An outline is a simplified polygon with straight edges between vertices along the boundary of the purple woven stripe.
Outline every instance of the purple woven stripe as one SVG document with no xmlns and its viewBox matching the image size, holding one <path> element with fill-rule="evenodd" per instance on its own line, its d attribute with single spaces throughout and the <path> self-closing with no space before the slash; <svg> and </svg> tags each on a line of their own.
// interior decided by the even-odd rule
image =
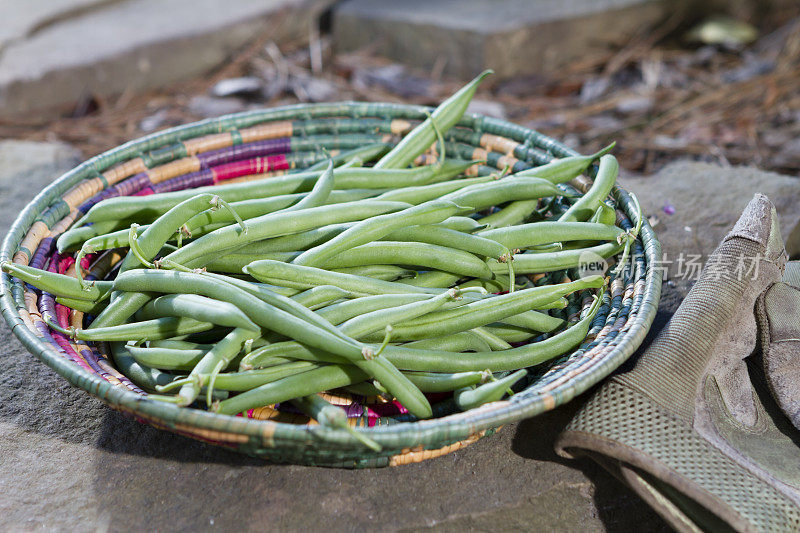
<svg viewBox="0 0 800 533">
<path fill-rule="evenodd" d="M 40 314 L 54 323 L 57 323 L 57 316 L 55 310 L 56 301 L 53 295 L 46 292 L 42 292 L 38 302 Z"/>
<path fill-rule="evenodd" d="M 111 375 L 98 365 L 97 357 L 94 353 L 89 347 L 84 345 L 80 350 L 80 354 L 93 371 L 108 381 L 108 376 Z"/>
<path fill-rule="evenodd" d="M 52 345 L 60 355 L 67 359 L 71 359 L 67 353 L 59 344 L 53 337 L 50 330 L 47 325 L 43 322 L 39 321 L 35 321 L 34 325 L 40 333 L 42 338 Z"/>
<path fill-rule="evenodd" d="M 214 184 L 214 177 L 212 169 L 205 169 L 171 179 L 152 185 L 152 189 L 154 194 L 212 185 Z"/>
<path fill-rule="evenodd" d="M 291 152 L 291 139 L 287 137 L 270 139 L 233 146 L 202 153 L 196 155 L 201 164 L 202 168 L 210 167 L 243 159 L 249 159 L 254 157 Z"/>
<path fill-rule="evenodd" d="M 45 237 L 40 243 L 29 264 L 29 266 L 43 270 L 48 258 L 52 252 L 56 241 L 55 237 Z"/>
<path fill-rule="evenodd" d="M 82 204 L 79 208 L 80 213 L 85 213 L 93 206 L 103 200 L 114 197 L 131 195 L 151 185 L 151 181 L 147 173 L 139 173 L 108 188 L 102 191 Z"/>
</svg>

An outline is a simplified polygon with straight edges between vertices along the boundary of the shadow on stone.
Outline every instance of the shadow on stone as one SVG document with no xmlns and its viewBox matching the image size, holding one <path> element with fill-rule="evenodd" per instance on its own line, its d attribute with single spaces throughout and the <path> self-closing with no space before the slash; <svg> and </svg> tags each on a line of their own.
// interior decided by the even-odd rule
<svg viewBox="0 0 800 533">
<path fill-rule="evenodd" d="M 161 430 L 140 422 L 131 417 L 110 409 L 103 417 L 102 426 L 95 446 L 99 449 L 116 454 L 124 454 L 132 456 L 140 456 L 182 462 L 191 462 L 214 463 L 235 466 L 257 466 L 264 465 L 265 461 L 176 434 Z"/>
<path fill-rule="evenodd" d="M 600 520 L 608 532 L 643 531 L 669 531 L 668 527 L 656 513 L 642 500 L 599 465 L 588 459 L 584 458 L 569 460 L 556 455 L 553 445 L 559 434 L 570 420 L 596 389 L 593 389 L 569 403 L 557 409 L 520 423 L 512 442 L 512 450 L 520 456 L 537 461 L 550 461 L 581 471 L 593 484 L 593 500 Z"/>
</svg>

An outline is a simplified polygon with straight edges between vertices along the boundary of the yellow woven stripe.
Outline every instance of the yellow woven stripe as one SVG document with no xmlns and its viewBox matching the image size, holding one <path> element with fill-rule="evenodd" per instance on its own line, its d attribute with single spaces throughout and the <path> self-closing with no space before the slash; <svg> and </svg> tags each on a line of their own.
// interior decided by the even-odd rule
<svg viewBox="0 0 800 533">
<path fill-rule="evenodd" d="M 483 134 L 479 141 L 480 146 L 489 151 L 494 151 L 509 154 L 513 154 L 514 150 L 519 146 L 519 143 L 510 139 L 492 134 Z"/>
<path fill-rule="evenodd" d="M 36 221 L 23 239 L 19 246 L 20 249 L 14 257 L 13 262 L 16 263 L 26 265 L 29 263 L 32 252 L 37 249 L 40 242 L 50 234 L 49 228 L 42 221 Z"/>
<path fill-rule="evenodd" d="M 80 311 L 75 310 L 71 310 L 69 314 L 69 320 L 70 326 L 74 327 L 77 329 L 81 329 L 83 326 L 83 319 L 84 313 Z M 78 344 L 81 345 L 86 346 L 85 344 L 78 341 Z M 84 348 L 80 348 L 76 351 L 79 351 Z"/>
<path fill-rule="evenodd" d="M 506 155 L 502 156 L 498 159 L 498 166 L 500 169 L 504 169 L 507 167 L 513 167 L 519 160 L 516 158 Z"/>
<path fill-rule="evenodd" d="M 472 155 L 472 159 L 475 160 L 487 160 L 489 152 L 486 150 L 481 148 L 475 148 L 473 151 Z"/>
<path fill-rule="evenodd" d="M 135 174 L 146 171 L 147 167 L 141 157 L 136 158 L 122 163 L 104 172 L 103 175 L 109 185 L 112 185 Z"/>
<path fill-rule="evenodd" d="M 428 153 L 424 153 L 417 157 L 413 162 L 415 166 L 423 166 L 432 164 L 436 163 L 437 159 L 434 155 Z"/>
<path fill-rule="evenodd" d="M 79 213 L 77 209 L 73 209 L 66 217 L 61 220 L 53 227 L 51 231 L 52 235 L 59 235 L 67 230 L 77 217 Z"/>
<path fill-rule="evenodd" d="M 179 159 L 153 168 L 147 171 L 147 175 L 153 184 L 162 182 L 168 179 L 183 175 L 191 172 L 195 172 L 199 170 L 201 166 L 199 159 L 195 156 Z"/>
<path fill-rule="evenodd" d="M 292 122 L 288 121 L 281 121 L 279 122 L 267 123 L 248 128 L 243 129 L 239 131 L 243 143 L 282 137 L 291 137 L 293 133 Z"/>
<path fill-rule="evenodd" d="M 390 124 L 390 130 L 392 134 L 397 135 L 403 135 L 410 131 L 412 126 L 410 122 L 404 119 L 393 119 Z"/>
<path fill-rule="evenodd" d="M 24 324 L 26 328 L 33 332 L 36 336 L 41 337 L 41 335 L 35 327 L 33 323 L 32 319 L 27 309 L 18 309 L 20 317 Z"/>
<path fill-rule="evenodd" d="M 230 131 L 187 140 L 183 142 L 183 144 L 188 155 L 195 155 L 200 153 L 231 146 L 233 143 L 233 136 Z"/>
<path fill-rule="evenodd" d="M 477 177 L 479 174 L 479 165 L 476 164 L 471 166 L 465 170 L 464 175 L 467 177 Z"/>
<path fill-rule="evenodd" d="M 226 443 L 244 443 L 250 439 L 247 435 L 204 429 L 182 424 L 174 424 L 171 429 L 179 432 L 184 433 L 207 440 Z"/>
<path fill-rule="evenodd" d="M 485 434 L 485 430 L 471 435 L 466 439 L 435 450 L 429 450 L 419 449 L 418 447 L 405 449 L 399 454 L 391 457 L 389 461 L 389 466 L 396 466 L 415 463 L 445 455 L 475 442 Z"/>
<path fill-rule="evenodd" d="M 98 177 L 83 181 L 74 187 L 64 195 L 63 200 L 69 207 L 71 211 L 76 208 L 93 196 L 104 190 L 104 184 L 102 179 Z"/>
<path fill-rule="evenodd" d="M 26 290 L 24 292 L 24 299 L 26 307 L 26 310 L 29 315 L 36 315 L 40 317 L 37 304 L 38 298 L 35 292 Z"/>
</svg>

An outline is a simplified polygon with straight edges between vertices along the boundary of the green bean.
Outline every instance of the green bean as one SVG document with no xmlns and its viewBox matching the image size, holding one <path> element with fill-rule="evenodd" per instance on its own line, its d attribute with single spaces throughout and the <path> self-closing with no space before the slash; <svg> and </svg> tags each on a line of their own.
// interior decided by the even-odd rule
<svg viewBox="0 0 800 533">
<path fill-rule="evenodd" d="M 482 230 L 477 234 L 481 237 L 498 242 L 512 249 L 525 249 L 535 246 L 558 242 L 590 240 L 601 241 L 617 241 L 625 232 L 618 226 L 587 222 L 558 222 L 544 221 L 494 229 Z"/>
<path fill-rule="evenodd" d="M 177 395 L 176 404 L 184 406 L 190 405 L 198 396 L 203 385 L 213 382 L 215 375 L 228 365 L 233 358 L 238 354 L 246 340 L 258 337 L 260 332 L 242 328 L 235 328 L 219 342 L 214 345 L 211 350 L 204 355 L 188 376 L 189 381 L 182 386 Z M 210 392 L 213 385 L 209 385 Z M 211 403 L 209 394 L 209 404 Z"/>
<path fill-rule="evenodd" d="M 178 291 L 199 294 L 232 303 L 240 308 L 259 326 L 299 341 L 310 346 L 328 350 L 361 368 L 380 381 L 409 411 L 419 413 L 423 417 L 430 417 L 430 406 L 425 398 L 402 374 L 383 358 L 379 356 L 368 357 L 373 353 L 361 344 L 338 333 L 334 326 L 326 323 L 335 330 L 319 327 L 318 322 L 324 320 L 317 316 L 317 324 L 307 321 L 276 307 L 263 306 L 255 296 L 236 286 L 205 275 L 173 271 L 148 270 L 144 271 L 128 271 L 119 275 L 115 281 L 115 287 L 121 290 L 146 290 L 169 293 Z M 287 302 L 279 298 L 273 300 L 285 306 Z M 300 306 L 309 315 L 315 314 Z M 287 299 L 292 305 L 297 303 Z"/>
<path fill-rule="evenodd" d="M 299 232 L 333 223 L 368 219 L 373 220 L 386 213 L 405 209 L 409 205 L 398 202 L 383 202 L 370 200 L 310 208 L 299 212 L 274 213 L 247 220 L 245 224 L 248 231 L 244 232 L 233 226 L 227 226 L 206 235 L 196 240 L 168 255 L 166 259 L 191 267 L 203 266 L 202 259 L 223 250 L 230 249 L 267 238 Z"/>
<path fill-rule="evenodd" d="M 203 267 L 210 271 L 226 274 L 236 274 L 241 273 L 243 267 L 255 260 L 263 259 L 267 259 L 285 262 L 290 262 L 302 252 L 275 252 L 277 253 L 254 254 L 228 253 L 214 259 Z"/>
<path fill-rule="evenodd" d="M 56 297 L 56 302 L 72 309 L 78 311 L 95 316 L 101 312 L 107 306 L 107 302 L 104 301 L 94 302 L 87 300 L 77 299 L 59 296 Z"/>
<path fill-rule="evenodd" d="M 590 221 L 595 223 L 599 223 L 612 226 L 616 225 L 616 210 L 608 205 L 603 200 L 598 207 L 595 213 L 592 217 Z"/>
<path fill-rule="evenodd" d="M 215 324 L 219 326 L 247 329 L 253 331 L 260 329 L 235 305 L 194 294 L 170 294 L 156 298 L 145 305 L 135 315 L 138 320 L 145 320 L 169 316 L 181 316 Z"/>
<path fill-rule="evenodd" d="M 510 252 L 503 243 L 480 236 L 451 229 L 438 225 L 425 225 L 423 226 L 410 226 L 396 230 L 384 238 L 387 241 L 402 241 L 432 244 L 461 250 L 488 257 L 498 258 Z"/>
<path fill-rule="evenodd" d="M 594 154 L 586 156 L 573 156 L 559 159 L 555 159 L 549 163 L 515 173 L 514 177 L 537 177 L 545 179 L 555 184 L 570 181 L 584 172 L 593 162 L 609 152 L 614 147 L 616 143 L 612 143 Z"/>
<path fill-rule="evenodd" d="M 418 387 L 426 393 L 448 392 L 456 390 L 460 388 L 472 386 L 484 382 L 490 373 L 484 372 L 473 371 L 469 372 L 454 373 L 406 372 L 407 377 Z"/>
<path fill-rule="evenodd" d="M 399 283 L 405 284 L 413 287 L 428 288 L 449 288 L 456 284 L 463 277 L 449 272 L 437 271 L 428 271 L 419 274 L 414 278 L 399 280 Z"/>
<path fill-rule="evenodd" d="M 350 393 L 367 397 L 376 396 L 381 396 L 385 397 L 386 395 L 385 391 L 379 389 L 370 381 L 365 381 L 360 383 L 356 383 L 342 388 Z"/>
<path fill-rule="evenodd" d="M 453 216 L 441 222 L 441 223 L 430 226 L 436 228 L 440 227 L 455 231 L 466 233 L 473 233 L 486 227 L 481 223 L 472 218 L 464 216 Z M 387 240 L 400 240 L 391 238 L 392 233 L 387 236 Z"/>
<path fill-rule="evenodd" d="M 79 266 L 86 254 L 107 250 L 129 246 L 130 227 L 115 232 L 102 234 L 91 238 L 85 241 L 81 246 L 75 258 L 76 262 L 76 273 L 81 281 L 83 280 L 83 271 Z"/>
<path fill-rule="evenodd" d="M 438 106 L 428 118 L 405 136 L 389 153 L 384 156 L 375 164 L 375 168 L 404 168 L 413 162 L 415 158 L 427 150 L 437 138 L 437 129 L 442 133 L 448 131 L 461 118 L 481 81 L 493 71 L 486 70 Z"/>
<path fill-rule="evenodd" d="M 175 376 L 147 366 L 139 364 L 130 353 L 124 341 L 109 343 L 110 351 L 116 367 L 119 371 L 137 385 L 146 391 L 154 391 L 157 385 L 165 385 L 172 381 Z"/>
<path fill-rule="evenodd" d="M 305 232 L 277 237 L 251 243 L 239 249 L 239 253 L 265 253 L 288 252 L 296 250 L 304 250 L 328 241 L 353 226 L 355 222 L 333 224 L 309 230 Z M 459 231 L 471 232 L 482 228 L 482 226 L 469 217 L 450 217 L 439 224 L 419 226 L 421 228 L 437 227 L 441 226 Z M 391 234 L 384 239 L 391 240 L 404 240 L 402 239 L 391 239 Z"/>
<path fill-rule="evenodd" d="M 475 287 L 481 287 L 492 293 L 500 293 L 508 290 L 510 286 L 511 278 L 508 276 L 496 274 L 494 279 L 473 279 L 465 281 L 458 286 L 464 288 Z M 518 285 L 515 277 L 515 290 Z M 434 272 L 430 272 L 426 274 L 435 274 Z"/>
<path fill-rule="evenodd" d="M 311 208 L 295 213 L 274 213 L 246 221 L 249 232 L 245 233 L 238 227 L 230 226 L 214 231 L 171 253 L 162 260 L 166 264 L 182 264 L 189 263 L 193 266 L 202 266 L 204 255 L 207 263 L 212 261 L 216 253 L 271 236 L 287 234 L 339 221 L 365 218 L 376 214 L 407 207 L 408 204 L 393 202 L 358 202 Z M 98 327 L 119 324 L 126 320 L 147 301 L 139 294 L 126 294 L 115 300 L 96 318 L 91 327 Z"/>
<path fill-rule="evenodd" d="M 34 268 L 26 265 L 16 264 L 9 261 L 0 262 L 0 268 L 5 272 L 41 290 L 54 295 L 93 302 L 97 302 L 107 299 L 114 282 L 104 281 L 91 281 L 84 288 L 79 280 L 73 277 Z"/>
<path fill-rule="evenodd" d="M 486 403 L 500 400 L 512 386 L 527 375 L 527 370 L 521 369 L 501 379 L 484 384 L 474 389 L 462 389 L 455 394 L 455 401 L 458 407 L 464 411 L 475 408 Z"/>
<path fill-rule="evenodd" d="M 336 365 L 326 365 L 315 369 L 260 386 L 213 405 L 210 409 L 216 413 L 234 415 L 258 407 L 277 403 L 312 394 L 361 382 L 370 377 L 362 371 L 351 365 L 340 366 Z"/>
<path fill-rule="evenodd" d="M 511 345 L 503 339 L 485 327 L 477 327 L 468 331 L 479 337 L 489 346 L 489 350 L 503 350 L 510 349 Z M 479 349 L 474 351 L 480 351 Z"/>
<path fill-rule="evenodd" d="M 76 228 L 73 228 L 61 234 L 57 240 L 57 250 L 61 253 L 68 251 L 79 249 L 84 242 L 92 238 L 115 230 L 121 225 L 126 228 L 131 225 L 122 223 L 117 220 L 110 220 Z"/>
<path fill-rule="evenodd" d="M 250 199 L 230 203 L 230 205 L 243 219 L 247 219 L 288 210 L 309 197 L 308 193 L 297 193 L 271 197 Z M 183 230 L 189 233 L 194 237 L 198 237 L 230 224 L 235 221 L 229 211 L 208 209 L 188 219 Z M 362 200 L 375 196 L 377 191 L 366 189 L 350 189 L 331 192 L 325 204 L 329 205 Z"/>
<path fill-rule="evenodd" d="M 493 353 L 510 355 L 508 360 L 483 352 L 467 355 L 443 350 L 413 349 L 402 346 L 387 346 L 384 351 L 388 359 L 400 369 L 410 370 L 456 372 L 489 368 L 496 370 L 515 369 L 533 365 L 556 356 L 577 344 L 585 337 L 591 323 L 591 319 L 585 320 L 550 338 L 535 344 Z M 292 341 L 276 343 L 253 352 L 246 360 L 255 365 L 260 358 L 275 355 L 315 362 L 337 362 L 341 361 L 324 350 L 312 349 Z M 593 280 L 581 282 L 575 285 L 597 286 L 603 279 L 596 275 Z M 589 312 L 592 319 L 599 309 L 597 302 Z M 557 287 L 545 287 L 556 293 L 564 288 Z M 520 299 L 520 293 L 513 293 L 514 299 Z M 486 327 L 489 331 L 494 332 L 492 327 Z"/>
<path fill-rule="evenodd" d="M 333 156 L 332 159 L 335 165 L 345 162 L 350 162 L 359 159 L 362 163 L 369 162 L 385 153 L 389 150 L 389 146 L 384 143 L 375 143 L 343 152 Z M 305 171 L 311 171 L 324 170 L 328 162 L 323 160 L 305 169 Z"/>
<path fill-rule="evenodd" d="M 413 277 L 417 275 L 416 271 L 392 265 L 366 265 L 364 266 L 337 268 L 331 269 L 331 271 L 341 273 L 372 278 L 387 281 L 394 281 L 400 279 Z"/>
<path fill-rule="evenodd" d="M 448 301 L 456 300 L 460 293 L 456 289 L 451 290 L 431 298 L 415 302 L 410 302 L 402 305 L 371 311 L 352 318 L 337 327 L 347 335 L 356 338 L 381 330 L 388 326 L 401 323 L 429 313 L 440 308 Z"/>
<path fill-rule="evenodd" d="M 602 302 L 598 297 L 587 315 L 574 325 L 551 337 L 542 341 L 506 350 L 492 352 L 462 353 L 443 350 L 415 349 L 404 346 L 386 346 L 384 353 L 388 360 L 397 367 L 403 370 L 445 372 L 449 373 L 471 371 L 480 371 L 490 367 L 493 371 L 515 370 L 538 365 L 564 353 L 580 344 L 585 338 Z M 297 343 L 287 342 L 265 347 L 264 351 L 275 350 L 290 358 L 322 363 L 339 361 L 336 357 L 322 350 L 310 349 Z"/>
<path fill-rule="evenodd" d="M 296 361 L 281 364 L 267 368 L 237 372 L 227 373 L 221 373 L 216 376 L 215 385 L 216 389 L 241 392 L 290 376 L 318 368 L 319 364 L 303 361 Z"/>
<path fill-rule="evenodd" d="M 619 169 L 618 163 L 615 157 L 607 154 L 600 158 L 598 170 L 591 188 L 559 218 L 559 221 L 584 221 L 589 219 L 597 209 L 602 201 L 609 195 L 616 181 Z"/>
<path fill-rule="evenodd" d="M 293 261 L 294 264 L 305 266 L 318 266 L 341 252 L 378 239 L 405 225 L 428 224 L 440 222 L 455 214 L 464 212 L 464 208 L 452 202 L 444 201 L 433 201 L 422 205 L 410 207 L 397 212 L 384 214 L 362 220 L 327 242 L 306 251 Z"/>
<path fill-rule="evenodd" d="M 211 348 L 211 346 L 207 349 L 184 349 L 153 347 L 127 346 L 126 350 L 133 357 L 135 361 L 141 365 L 162 370 L 191 370 Z"/>
<path fill-rule="evenodd" d="M 122 324 L 129 320 L 138 310 L 154 297 L 153 293 L 128 291 L 124 294 L 118 294 L 116 298 L 112 297 L 110 303 L 106 307 L 92 322 L 87 329 L 93 329 L 103 327 L 109 327 Z"/>
<path fill-rule="evenodd" d="M 416 320 L 396 325 L 394 329 L 393 338 L 399 340 L 416 340 L 425 338 L 442 336 L 482 326 L 517 315 L 560 297 L 578 290 L 602 286 L 604 280 L 599 275 L 567 283 L 551 286 L 537 287 L 471 302 L 457 308 L 433 313 Z M 538 325 L 544 331 L 551 331 L 564 323 L 560 319 L 533 312 L 542 319 Z"/>
<path fill-rule="evenodd" d="M 533 254 L 529 253 L 515 255 L 514 263 L 516 272 L 522 274 L 549 272 L 577 267 L 586 260 L 598 257 L 607 258 L 617 254 L 624 248 L 624 243 L 611 242 L 587 248 L 575 250 L 564 250 L 556 252 L 540 253 Z M 503 272 L 507 266 L 492 259 L 488 259 L 487 264 L 493 272 Z"/>
<path fill-rule="evenodd" d="M 213 346 L 210 344 L 202 344 L 180 340 L 167 339 L 165 340 L 155 340 L 148 342 L 148 347 L 154 347 L 184 350 L 200 350 L 207 351 Z"/>
<path fill-rule="evenodd" d="M 400 201 L 415 205 L 434 200 L 446 195 L 470 186 L 474 186 L 488 183 L 496 181 L 499 178 L 490 175 L 472 178 L 464 178 L 432 184 L 420 186 L 415 186 L 393 189 L 376 196 L 376 199 L 387 201 Z"/>
<path fill-rule="evenodd" d="M 51 328 L 73 339 L 88 341 L 126 341 L 132 339 L 164 339 L 186 334 L 207 331 L 213 328 L 214 324 L 183 317 L 166 317 L 115 326 L 90 329 L 62 328 L 53 323 L 47 322 Z"/>
<path fill-rule="evenodd" d="M 359 296 L 382 294 L 401 294 L 412 293 L 435 294 L 442 293 L 441 289 L 431 289 L 415 287 L 401 283 L 383 281 L 367 277 L 328 271 L 317 268 L 266 260 L 252 262 L 243 270 L 248 274 L 261 281 L 294 288 L 305 289 L 320 285 L 333 285 Z"/>
<path fill-rule="evenodd" d="M 504 318 L 500 322 L 511 325 L 525 328 L 533 331 L 549 333 L 558 329 L 564 325 L 564 321 L 559 318 L 551 316 L 545 313 L 541 313 L 534 310 L 530 310 L 511 316 Z M 560 306 L 562 298 L 559 298 L 557 301 Z M 538 307 L 547 307 L 547 304 Z"/>
<path fill-rule="evenodd" d="M 528 219 L 535 211 L 539 202 L 538 198 L 533 200 L 521 200 L 511 202 L 497 212 L 491 214 L 481 218 L 479 222 L 493 228 L 497 228 L 516 225 Z"/>
<path fill-rule="evenodd" d="M 492 347 L 483 337 L 476 333 L 476 330 L 482 328 L 474 328 L 474 329 L 460 332 L 442 337 L 437 337 L 424 339 L 403 344 L 404 347 L 419 349 L 444 350 L 453 352 L 476 351 L 491 351 Z"/>
<path fill-rule="evenodd" d="M 452 230 L 443 227 L 429 226 L 410 226 L 391 233 L 397 241 L 409 241 L 441 246 L 493 258 L 506 263 L 510 281 L 514 278 L 513 257 L 508 247 L 501 243 L 479 236 Z M 492 278 L 486 274 L 478 275 L 472 266 L 471 272 L 466 270 L 460 271 L 435 265 L 431 263 L 419 264 L 432 269 L 478 278 Z M 513 283 L 506 287 L 513 293 Z M 414 253 L 409 253 L 409 257 L 415 257 Z M 336 260 L 341 260 L 343 253 Z M 398 245 L 395 249 L 401 249 Z M 429 254 L 434 255 L 435 251 Z"/>
<path fill-rule="evenodd" d="M 334 187 L 334 164 L 332 159 L 330 159 L 327 168 L 320 176 L 309 194 L 297 203 L 292 206 L 285 209 L 285 211 L 295 211 L 318 206 L 324 204 L 332 192 Z"/>
<path fill-rule="evenodd" d="M 385 351 L 386 357 L 399 368 L 406 370 L 453 372 L 473 371 L 489 368 L 496 372 L 531 367 L 542 363 L 562 354 L 583 342 L 596 315 L 600 308 L 601 298 L 598 298 L 586 316 L 571 327 L 545 340 L 506 350 L 494 352 L 460 353 L 432 350 L 416 350 L 398 346 L 388 346 Z M 302 355 L 299 350 L 292 356 Z"/>
<path fill-rule="evenodd" d="M 235 293 L 234 297 L 239 297 L 239 306 L 256 303 L 251 296 L 273 307 L 335 335 L 341 336 L 340 331 L 323 318 L 309 309 L 306 303 L 311 304 L 321 295 L 328 299 L 352 296 L 347 292 L 335 287 L 322 285 L 315 287 L 316 291 L 304 291 L 303 296 L 299 294 L 288 297 L 277 293 L 264 285 L 252 283 L 216 274 L 207 273 L 202 276 L 221 282 L 224 285 L 214 284 L 209 285 L 202 280 L 194 279 L 196 284 L 206 286 L 205 290 L 209 290 L 222 294 L 220 288 L 229 285 L 234 287 L 247 294 Z"/>
<path fill-rule="evenodd" d="M 317 310 L 318 314 L 333 324 L 337 325 L 358 316 L 374 311 L 426 300 L 433 297 L 429 294 L 388 294 L 384 295 L 376 295 L 357 298 L 334 303 L 321 309 Z"/>
<path fill-rule="evenodd" d="M 527 178 L 508 177 L 486 184 L 473 185 L 442 196 L 441 200 L 449 200 L 459 205 L 470 206 L 473 212 L 510 201 L 535 199 L 566 194 L 548 181 L 540 178 Z"/>
<path fill-rule="evenodd" d="M 83 218 L 76 222 L 75 227 L 91 222 L 109 220 L 132 219 L 138 221 L 146 221 L 151 220 L 164 213 L 177 204 L 200 194 L 206 193 L 216 195 L 228 202 L 236 202 L 244 200 L 297 193 L 309 191 L 316 182 L 321 172 L 314 171 L 267 178 L 253 181 L 202 187 L 188 190 L 133 197 L 128 196 L 111 198 L 100 202 L 91 208 Z M 470 161 L 446 161 L 440 166 L 429 165 L 410 169 L 349 168 L 338 171 L 335 177 L 335 188 L 340 189 L 390 189 L 429 182 L 435 179 L 457 176 L 476 162 Z"/>
<path fill-rule="evenodd" d="M 255 254 L 259 254 L 283 252 L 289 252 L 297 250 L 305 250 L 309 248 L 326 242 L 355 224 L 355 222 L 332 224 L 320 227 L 309 229 L 308 231 L 270 238 L 254 242 L 246 245 L 238 250 L 240 253 Z"/>
<path fill-rule="evenodd" d="M 526 342 L 533 338 L 538 337 L 541 333 L 523 327 L 515 326 L 501 322 L 497 322 L 486 326 L 484 328 L 487 332 L 507 343 L 517 343 Z"/>
<path fill-rule="evenodd" d="M 465 277 L 490 278 L 493 276 L 486 263 L 471 253 L 455 248 L 417 242 L 377 241 L 363 244 L 341 252 L 324 262 L 324 268 L 333 269 L 377 264 L 406 265 L 452 272 Z M 504 249 L 501 245 L 493 244 Z"/>
<path fill-rule="evenodd" d="M 326 401 L 317 394 L 313 394 L 291 400 L 294 405 L 313 419 L 315 420 L 322 426 L 341 429 L 348 432 L 359 442 L 365 446 L 375 451 L 381 451 L 382 447 L 372 439 L 350 427 L 346 413 L 342 408 L 333 405 Z"/>
<path fill-rule="evenodd" d="M 297 303 L 312 310 L 327 306 L 333 302 L 344 298 L 348 298 L 352 296 L 350 293 L 339 288 L 329 285 L 321 285 L 307 290 L 291 297 Z"/>
</svg>

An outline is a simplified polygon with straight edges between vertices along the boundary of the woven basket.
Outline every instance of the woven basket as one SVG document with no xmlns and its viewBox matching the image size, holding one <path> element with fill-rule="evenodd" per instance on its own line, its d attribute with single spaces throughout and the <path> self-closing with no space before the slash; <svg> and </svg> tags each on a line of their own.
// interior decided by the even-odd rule
<svg viewBox="0 0 800 533">
<path fill-rule="evenodd" d="M 107 403 L 111 407 L 157 427 L 278 462 L 347 467 L 369 467 L 404 464 L 435 457 L 463 447 L 503 425 L 553 409 L 600 381 L 629 357 L 642 342 L 655 315 L 660 294 L 661 276 L 655 265 L 661 249 L 646 219 L 633 250 L 632 266 L 615 278 L 585 343 L 573 353 L 535 369 L 526 388 L 509 399 L 455 414 L 446 401 L 433 407 L 438 418 L 361 429 L 384 448 L 379 454 L 366 449 L 346 432 L 310 425 L 221 415 L 145 399 L 146 395 L 115 370 L 105 356 L 84 345 L 65 344 L 43 324 L 36 292 L 3 273 L 0 285 L 3 316 L 17 337 L 35 355 L 69 381 Z M 376 142 L 394 144 L 418 122 L 425 119 L 427 108 L 390 104 L 338 103 L 293 106 L 243 113 L 177 127 L 133 141 L 88 160 L 47 187 L 19 215 L 0 249 L 0 261 L 9 260 L 41 267 L 53 252 L 54 241 L 91 203 L 101 197 L 199 186 L 225 178 L 207 167 L 238 161 L 239 174 L 290 170 L 307 166 L 322 159 L 321 146 L 333 151 L 350 149 Z M 517 171 L 546 163 L 553 158 L 575 155 L 573 151 L 535 131 L 497 119 L 468 114 L 446 135 L 448 156 L 487 161 L 474 167 L 479 175 L 508 167 Z M 637 216 L 629 194 L 617 187 L 612 194 L 618 210 L 618 224 L 626 229 Z M 579 314 L 586 300 L 573 301 L 571 315 Z M 575 186 L 584 190 L 591 182 L 586 179 Z"/>
</svg>

